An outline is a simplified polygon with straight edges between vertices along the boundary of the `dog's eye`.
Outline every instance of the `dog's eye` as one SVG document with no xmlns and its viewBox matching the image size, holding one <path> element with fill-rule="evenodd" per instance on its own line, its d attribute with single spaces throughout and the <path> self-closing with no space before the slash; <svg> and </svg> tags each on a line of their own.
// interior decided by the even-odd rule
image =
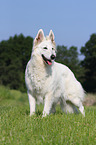
<svg viewBox="0 0 96 145">
<path fill-rule="evenodd" d="M 45 49 L 47 49 L 47 47 L 42 48 Z"/>
</svg>

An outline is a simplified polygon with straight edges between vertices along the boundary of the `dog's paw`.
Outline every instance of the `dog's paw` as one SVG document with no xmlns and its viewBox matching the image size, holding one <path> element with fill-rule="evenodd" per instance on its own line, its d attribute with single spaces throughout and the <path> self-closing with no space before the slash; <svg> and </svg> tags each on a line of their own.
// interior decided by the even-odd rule
<svg viewBox="0 0 96 145">
<path fill-rule="evenodd" d="M 47 116 L 49 115 L 45 112 L 43 112 L 42 118 L 46 117 Z"/>
<path fill-rule="evenodd" d="M 31 112 L 33 113 L 30 113 L 30 117 L 31 116 L 35 115 L 35 112 Z"/>
</svg>

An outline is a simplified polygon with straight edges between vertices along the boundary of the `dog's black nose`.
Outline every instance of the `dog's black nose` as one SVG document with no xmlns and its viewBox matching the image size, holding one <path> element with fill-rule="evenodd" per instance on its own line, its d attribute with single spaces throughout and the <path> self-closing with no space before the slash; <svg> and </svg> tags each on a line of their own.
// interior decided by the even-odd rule
<svg viewBox="0 0 96 145">
<path fill-rule="evenodd" d="M 52 54 L 51 57 L 52 60 L 54 60 L 56 56 Z"/>
</svg>

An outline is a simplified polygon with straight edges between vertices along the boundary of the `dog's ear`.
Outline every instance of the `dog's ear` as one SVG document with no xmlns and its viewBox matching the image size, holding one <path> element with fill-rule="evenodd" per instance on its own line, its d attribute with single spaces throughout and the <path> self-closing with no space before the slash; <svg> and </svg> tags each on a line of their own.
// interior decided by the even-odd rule
<svg viewBox="0 0 96 145">
<path fill-rule="evenodd" d="M 38 33 L 34 40 L 34 45 L 36 45 L 42 42 L 44 38 L 44 33 L 42 29 L 41 28 L 38 32 Z"/>
<path fill-rule="evenodd" d="M 53 43 L 54 41 L 54 34 L 52 30 L 50 30 L 49 36 L 49 40 L 50 38 Z"/>
</svg>

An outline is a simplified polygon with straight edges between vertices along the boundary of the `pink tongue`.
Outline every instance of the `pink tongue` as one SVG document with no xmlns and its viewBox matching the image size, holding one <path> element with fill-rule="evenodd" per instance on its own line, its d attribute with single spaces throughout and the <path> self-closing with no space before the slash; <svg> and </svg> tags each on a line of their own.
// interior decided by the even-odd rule
<svg viewBox="0 0 96 145">
<path fill-rule="evenodd" d="M 52 62 L 47 61 L 48 65 L 52 65 Z"/>
</svg>

